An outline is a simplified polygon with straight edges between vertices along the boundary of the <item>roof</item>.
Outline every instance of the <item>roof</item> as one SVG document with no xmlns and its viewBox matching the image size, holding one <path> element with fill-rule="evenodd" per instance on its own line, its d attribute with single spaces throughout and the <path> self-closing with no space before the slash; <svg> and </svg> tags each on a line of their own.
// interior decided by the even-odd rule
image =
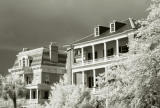
<svg viewBox="0 0 160 108">
<path fill-rule="evenodd" d="M 56 66 L 64 66 L 65 62 L 66 64 L 66 59 L 67 55 L 66 55 L 65 51 L 60 50 L 59 52 L 58 50 L 58 63 L 53 63 L 50 59 L 49 53 L 49 49 L 47 48 L 36 48 L 38 49 L 29 50 L 24 52 L 20 52 L 17 56 L 25 55 L 31 58 L 32 59 L 31 66 L 40 65 Z M 14 63 L 13 67 L 17 67 L 19 65 L 18 58 L 19 57 L 17 57 Z"/>
<path fill-rule="evenodd" d="M 71 44 L 76 44 L 85 42 L 98 39 L 101 38 L 103 38 L 109 36 L 115 35 L 121 33 L 122 33 L 128 30 L 132 30 L 136 29 L 136 25 L 135 20 L 134 20 L 130 18 L 129 18 L 126 20 L 120 22 L 124 23 L 124 26 L 123 26 L 119 28 L 114 32 L 111 33 L 109 28 L 106 32 L 103 33 L 99 36 L 94 36 L 94 33 L 91 34 L 76 41 Z"/>
</svg>

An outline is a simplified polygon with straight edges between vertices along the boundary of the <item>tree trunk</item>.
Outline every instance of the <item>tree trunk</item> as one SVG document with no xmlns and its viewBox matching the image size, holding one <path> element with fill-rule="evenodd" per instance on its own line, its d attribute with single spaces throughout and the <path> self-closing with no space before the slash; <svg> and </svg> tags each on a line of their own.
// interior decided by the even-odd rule
<svg viewBox="0 0 160 108">
<path fill-rule="evenodd" d="M 16 95 L 15 91 L 14 93 L 13 100 L 14 108 L 17 108 Z"/>
</svg>

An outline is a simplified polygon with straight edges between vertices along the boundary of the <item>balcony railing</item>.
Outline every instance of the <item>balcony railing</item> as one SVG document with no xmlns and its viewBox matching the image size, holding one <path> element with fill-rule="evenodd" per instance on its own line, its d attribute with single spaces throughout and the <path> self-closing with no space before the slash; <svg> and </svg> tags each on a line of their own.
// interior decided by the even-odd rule
<svg viewBox="0 0 160 108">
<path fill-rule="evenodd" d="M 96 59 L 93 61 L 93 59 L 91 60 L 84 60 L 82 64 L 82 62 L 78 62 L 73 64 L 73 67 L 77 67 L 81 66 L 85 65 L 83 66 L 87 65 L 99 63 L 104 62 L 108 62 L 121 59 L 124 58 L 126 58 L 128 53 L 120 53 L 119 56 L 115 55 L 104 57 L 100 57 Z"/>
</svg>

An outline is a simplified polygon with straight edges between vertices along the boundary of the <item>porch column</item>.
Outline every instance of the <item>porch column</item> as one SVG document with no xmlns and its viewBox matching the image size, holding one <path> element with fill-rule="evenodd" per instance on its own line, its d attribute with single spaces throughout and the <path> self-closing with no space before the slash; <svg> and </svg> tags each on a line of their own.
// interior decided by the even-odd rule
<svg viewBox="0 0 160 108">
<path fill-rule="evenodd" d="M 25 83 L 25 79 L 24 72 L 22 75 L 23 79 L 23 83 Z"/>
<path fill-rule="evenodd" d="M 106 53 L 107 49 L 106 46 L 106 41 L 104 44 L 104 57 L 106 60 L 107 56 L 107 51 Z"/>
<path fill-rule="evenodd" d="M 104 73 L 105 77 L 106 77 L 108 68 L 106 65 L 105 70 L 105 75 Z M 105 78 L 105 79 L 106 79 L 106 78 Z"/>
<path fill-rule="evenodd" d="M 39 96 L 38 91 L 38 87 L 36 91 L 37 91 L 37 102 L 38 104 L 38 99 L 39 98 L 38 94 Z"/>
<path fill-rule="evenodd" d="M 84 86 L 85 85 L 84 76 L 84 71 L 82 71 L 82 85 Z"/>
<path fill-rule="evenodd" d="M 95 89 L 96 85 L 96 73 L 94 68 L 93 70 L 93 86 Z"/>
<path fill-rule="evenodd" d="M 32 98 L 32 90 L 30 88 L 30 101 Z"/>
<path fill-rule="evenodd" d="M 81 56 L 82 64 L 84 64 L 84 50 L 82 46 L 81 51 Z"/>
<path fill-rule="evenodd" d="M 93 63 L 95 60 L 95 48 L 93 44 L 92 46 L 92 51 Z"/>
<path fill-rule="evenodd" d="M 74 83 L 74 73 L 72 71 L 72 86 Z"/>
<path fill-rule="evenodd" d="M 119 56 L 119 42 L 117 38 L 116 43 L 116 56 Z"/>
</svg>

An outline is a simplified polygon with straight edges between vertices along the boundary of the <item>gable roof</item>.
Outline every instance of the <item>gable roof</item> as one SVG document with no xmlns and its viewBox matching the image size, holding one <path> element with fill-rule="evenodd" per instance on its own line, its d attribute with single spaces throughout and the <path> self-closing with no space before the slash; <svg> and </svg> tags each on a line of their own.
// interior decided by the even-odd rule
<svg viewBox="0 0 160 108">
<path fill-rule="evenodd" d="M 126 20 L 120 22 L 124 23 L 124 26 L 120 27 L 114 32 L 111 33 L 109 28 L 106 32 L 105 32 L 101 34 L 99 35 L 101 36 L 94 36 L 94 33 L 91 34 L 78 40 L 73 42 L 72 44 L 76 44 L 85 42 L 98 39 L 103 38 L 109 36 L 115 35 L 121 33 L 122 33 L 128 30 L 132 30 L 136 29 L 136 25 L 135 20 L 134 20 L 130 18 L 129 18 Z"/>
</svg>

